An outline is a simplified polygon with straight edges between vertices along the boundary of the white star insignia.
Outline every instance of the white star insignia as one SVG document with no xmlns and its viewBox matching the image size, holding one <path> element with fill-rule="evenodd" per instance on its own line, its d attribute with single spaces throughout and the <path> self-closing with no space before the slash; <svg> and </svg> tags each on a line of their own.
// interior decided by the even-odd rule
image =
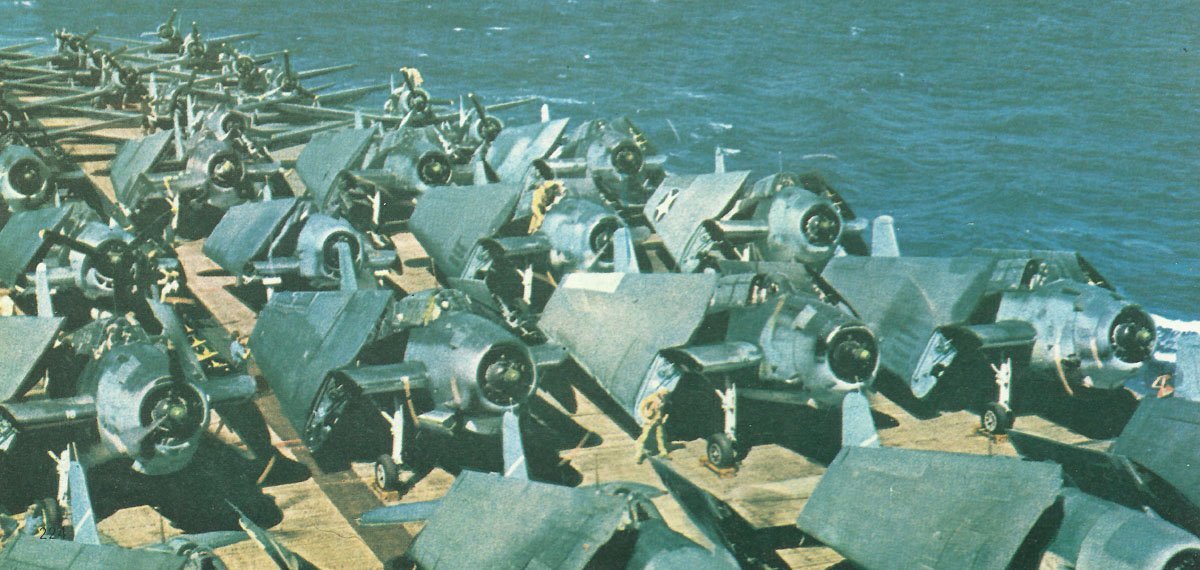
<svg viewBox="0 0 1200 570">
<path fill-rule="evenodd" d="M 671 189 L 668 193 L 658 205 L 655 209 L 655 217 L 654 222 L 658 222 L 665 217 L 672 207 L 679 194 L 679 189 Z"/>
</svg>

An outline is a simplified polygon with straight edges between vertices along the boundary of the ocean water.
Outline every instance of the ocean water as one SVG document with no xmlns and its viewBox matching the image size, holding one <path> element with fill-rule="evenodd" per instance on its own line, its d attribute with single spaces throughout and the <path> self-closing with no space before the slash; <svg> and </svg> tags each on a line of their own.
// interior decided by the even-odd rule
<svg viewBox="0 0 1200 570">
<path fill-rule="evenodd" d="M 1181 328 L 1195 327 L 1200 314 L 1200 33 L 1200 5 L 1194 2 L 1112 3 L 1023 2 L 984 4 L 941 2 L 620 2 L 442 2 L 192 1 L 185 2 L 4 0 L 0 5 L 4 43 L 49 35 L 55 27 L 125 36 L 151 30 L 178 6 L 183 26 L 195 20 L 208 35 L 263 31 L 249 46 L 260 51 L 290 47 L 302 69 L 355 61 L 359 68 L 337 77 L 350 86 L 384 81 L 401 66 L 418 67 L 436 97 L 475 91 L 491 102 L 535 94 L 546 98 L 553 116 L 584 119 L 629 114 L 668 155 L 673 172 L 711 170 L 715 147 L 737 150 L 726 159 L 729 169 L 821 171 L 841 189 L 860 215 L 894 214 L 903 253 L 923 255 L 963 254 L 976 247 L 1078 249 L 1124 293 Z M 508 114 L 513 122 L 535 121 L 536 105 Z M 361 103 L 376 108 L 383 96 Z"/>
</svg>

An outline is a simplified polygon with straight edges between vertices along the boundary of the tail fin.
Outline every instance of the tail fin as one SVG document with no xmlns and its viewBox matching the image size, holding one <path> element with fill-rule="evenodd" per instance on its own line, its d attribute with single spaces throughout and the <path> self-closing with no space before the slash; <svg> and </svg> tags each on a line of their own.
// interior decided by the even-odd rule
<svg viewBox="0 0 1200 570">
<path fill-rule="evenodd" d="M 871 240 L 872 238 L 870 255 L 873 257 L 900 257 L 900 252 L 894 228 L 894 219 L 890 216 L 884 215 L 875 218 L 872 225 Z"/>
</svg>

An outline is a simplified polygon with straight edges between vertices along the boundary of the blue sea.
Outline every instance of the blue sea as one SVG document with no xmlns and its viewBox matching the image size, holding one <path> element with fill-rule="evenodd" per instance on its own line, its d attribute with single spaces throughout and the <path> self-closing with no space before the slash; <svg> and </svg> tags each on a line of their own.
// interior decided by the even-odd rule
<svg viewBox="0 0 1200 570">
<path fill-rule="evenodd" d="M 153 29 L 177 6 L 184 28 L 194 19 L 209 36 L 261 30 L 248 47 L 259 52 L 288 47 L 302 69 L 355 61 L 357 69 L 337 76 L 348 86 L 384 81 L 402 66 L 418 67 L 435 97 L 474 91 L 492 102 L 533 95 L 545 98 L 553 116 L 583 119 L 630 115 L 667 154 L 671 171 L 698 172 L 711 169 L 715 148 L 730 149 L 729 169 L 821 171 L 841 189 L 860 215 L 894 214 L 904 254 L 961 255 L 976 247 L 1078 249 L 1123 292 L 1177 328 L 1195 328 L 1200 308 L 1200 4 L 1193 2 L 1034 2 L 980 3 L 932 2 L 554 2 L 323 2 L 303 0 L 147 2 L 4 1 L 0 6 L 5 43 L 48 36 L 56 27 L 126 36 Z M 509 112 L 509 122 L 536 121 L 537 107 Z M 376 108 L 382 96 L 361 103 Z"/>
</svg>

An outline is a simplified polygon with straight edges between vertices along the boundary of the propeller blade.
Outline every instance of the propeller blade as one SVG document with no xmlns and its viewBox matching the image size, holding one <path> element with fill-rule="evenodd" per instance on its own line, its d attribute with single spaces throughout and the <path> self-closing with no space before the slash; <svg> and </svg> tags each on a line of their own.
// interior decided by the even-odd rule
<svg viewBox="0 0 1200 570">
<path fill-rule="evenodd" d="M 51 230 L 44 230 L 41 235 L 42 239 L 47 243 L 53 245 L 60 245 L 88 256 L 98 257 L 99 251 L 90 245 L 79 241 L 57 231 Z"/>
<path fill-rule="evenodd" d="M 210 550 L 213 550 L 241 542 L 248 538 L 247 532 L 242 531 L 213 531 L 209 532 L 192 534 L 182 534 L 172 538 L 173 541 L 185 541 Z"/>
<path fill-rule="evenodd" d="M 336 245 L 338 256 L 340 283 L 340 290 L 347 292 L 357 290 L 357 277 L 354 265 L 352 252 L 350 244 L 345 241 L 339 241 Z"/>
<path fill-rule="evenodd" d="M 43 318 L 52 318 L 54 314 L 50 287 L 48 279 L 47 265 L 43 262 L 37 264 L 35 271 L 35 283 L 37 315 Z"/>
<path fill-rule="evenodd" d="M 71 514 L 71 522 L 74 532 L 74 541 L 85 544 L 101 544 L 85 473 L 83 465 L 79 461 L 74 444 L 71 444 L 66 455 L 69 462 L 67 474 L 67 499 Z"/>
<path fill-rule="evenodd" d="M 487 117 L 487 108 L 482 103 L 479 97 L 474 93 L 468 93 L 467 96 L 470 99 L 479 118 L 483 119 Z"/>
<path fill-rule="evenodd" d="M 520 426 L 520 417 L 514 410 L 510 409 L 505 411 L 502 424 L 502 444 L 504 460 L 505 476 L 519 479 L 528 480 L 529 476 L 525 453 Z"/>
<path fill-rule="evenodd" d="M 842 402 L 842 447 L 880 447 L 880 441 L 874 422 L 869 401 L 862 392 L 854 391 L 846 394 Z"/>
<path fill-rule="evenodd" d="M 359 523 L 364 526 L 368 526 L 418 522 L 430 519 L 439 507 L 441 499 L 434 500 L 405 503 L 377 508 L 366 512 L 359 518 Z"/>
<path fill-rule="evenodd" d="M 155 300 L 147 300 L 151 311 L 162 326 L 163 332 L 171 342 L 171 351 L 177 357 L 185 380 L 193 384 L 202 385 L 206 379 L 203 368 L 196 355 L 191 349 L 191 341 L 173 308 Z"/>
<path fill-rule="evenodd" d="M 227 501 L 227 503 L 239 517 L 239 524 L 254 541 L 259 545 L 281 570 L 299 570 L 306 567 L 303 560 L 280 543 L 267 531 L 253 522 L 237 507 Z"/>
</svg>

